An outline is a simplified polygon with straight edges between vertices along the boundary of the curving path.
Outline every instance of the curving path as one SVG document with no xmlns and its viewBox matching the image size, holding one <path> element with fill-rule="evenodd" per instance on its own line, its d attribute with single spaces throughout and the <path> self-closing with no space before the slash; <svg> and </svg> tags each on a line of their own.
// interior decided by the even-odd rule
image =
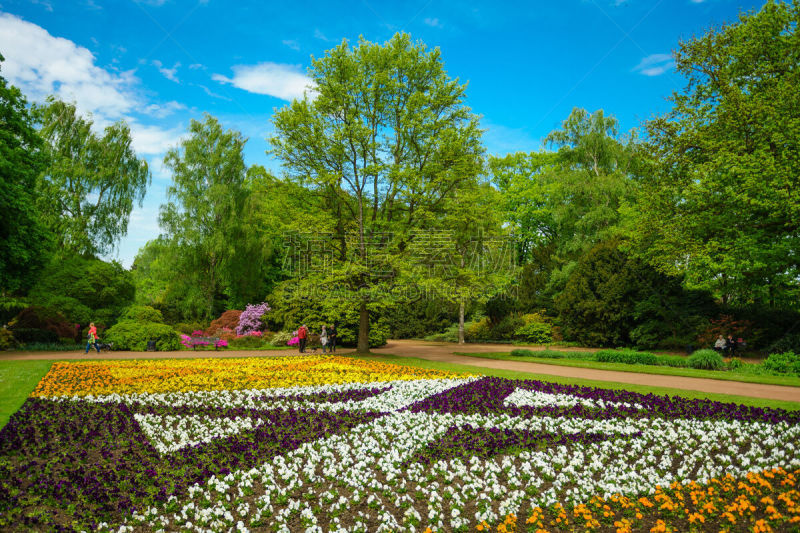
<svg viewBox="0 0 800 533">
<path fill-rule="evenodd" d="M 761 384 L 688 377 L 659 375 L 561 366 L 526 362 L 485 359 L 459 355 L 454 352 L 486 353 L 491 352 L 508 352 L 520 346 L 489 344 L 471 344 L 459 346 L 453 343 L 440 343 L 412 340 L 390 340 L 386 346 L 372 350 L 377 354 L 388 354 L 470 366 L 603 381 L 672 388 L 705 392 L 737 395 L 777 400 L 800 402 L 800 387 Z M 293 350 L 260 350 L 208 351 L 152 352 L 114 352 L 98 354 L 94 351 L 84 356 L 83 351 L 69 352 L 0 352 L 0 360 L 70 360 L 215 357 L 226 358 L 253 356 L 285 356 L 298 354 Z M 585 350 L 580 348 L 558 348 L 562 350 Z M 531 346 L 532 351 L 544 349 L 540 346 Z M 340 353 L 351 353 L 348 349 Z"/>
</svg>

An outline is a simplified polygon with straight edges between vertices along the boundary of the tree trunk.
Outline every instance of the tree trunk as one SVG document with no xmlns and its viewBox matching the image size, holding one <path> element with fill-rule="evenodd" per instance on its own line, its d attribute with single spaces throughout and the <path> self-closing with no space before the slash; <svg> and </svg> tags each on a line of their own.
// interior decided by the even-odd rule
<svg viewBox="0 0 800 533">
<path fill-rule="evenodd" d="M 464 333 L 464 316 L 465 308 L 463 299 L 461 299 L 459 303 L 459 316 L 458 339 L 458 344 L 465 344 Z"/>
<path fill-rule="evenodd" d="M 358 337 L 357 352 L 362 353 L 369 353 L 369 316 L 365 301 L 361 302 L 360 308 L 359 332 Z"/>
</svg>

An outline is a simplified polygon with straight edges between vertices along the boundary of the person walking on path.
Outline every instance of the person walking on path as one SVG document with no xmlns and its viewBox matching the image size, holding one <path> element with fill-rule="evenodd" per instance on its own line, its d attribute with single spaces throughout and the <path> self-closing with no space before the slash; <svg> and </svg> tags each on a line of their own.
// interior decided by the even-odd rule
<svg viewBox="0 0 800 533">
<path fill-rule="evenodd" d="M 91 346 L 94 346 L 97 352 L 100 353 L 100 350 L 97 337 L 97 330 L 93 322 L 89 324 L 88 337 L 88 341 L 86 347 L 85 356 L 89 351 Z"/>
<path fill-rule="evenodd" d="M 326 330 L 326 326 L 324 325 L 323 325 L 321 330 L 320 337 L 320 342 L 322 349 L 323 354 L 326 353 L 327 346 L 328 342 L 328 334 Z"/>
<path fill-rule="evenodd" d="M 304 353 L 307 341 L 308 336 L 308 332 L 307 328 L 305 324 L 304 324 L 298 329 L 299 349 L 300 353 Z"/>
<path fill-rule="evenodd" d="M 329 353 L 334 353 L 336 348 L 337 334 L 336 329 L 336 325 L 335 323 L 330 326 L 330 328 L 328 331 L 328 337 Z"/>
</svg>

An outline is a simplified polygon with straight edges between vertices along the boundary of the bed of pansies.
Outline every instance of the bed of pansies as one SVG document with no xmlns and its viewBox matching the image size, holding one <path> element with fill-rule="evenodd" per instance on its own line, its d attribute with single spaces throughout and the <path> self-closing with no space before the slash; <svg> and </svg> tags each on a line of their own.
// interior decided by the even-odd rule
<svg viewBox="0 0 800 533">
<path fill-rule="evenodd" d="M 548 383 L 461 375 L 335 356 L 297 356 L 276 358 L 58 362 L 0 434 L 0 530 L 239 531 L 800 531 L 800 413 Z"/>
</svg>

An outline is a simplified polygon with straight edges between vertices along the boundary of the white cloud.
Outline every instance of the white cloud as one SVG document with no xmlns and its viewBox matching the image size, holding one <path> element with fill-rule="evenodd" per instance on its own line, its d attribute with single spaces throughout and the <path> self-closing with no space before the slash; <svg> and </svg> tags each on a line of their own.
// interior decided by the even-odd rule
<svg viewBox="0 0 800 533">
<path fill-rule="evenodd" d="M 132 139 L 132 144 L 137 154 L 160 154 L 171 148 L 176 146 L 186 134 L 184 128 L 178 126 L 174 128 L 168 129 L 153 125 L 144 125 L 134 121 L 129 121 Z"/>
<path fill-rule="evenodd" d="M 642 59 L 638 65 L 632 70 L 646 76 L 658 76 L 667 72 L 675 67 L 675 63 L 671 54 L 652 54 Z"/>
<path fill-rule="evenodd" d="M 201 69 L 205 67 L 201 64 L 199 63 L 196 63 L 189 65 L 188 69 L 194 70 Z"/>
<path fill-rule="evenodd" d="M 438 18 L 426 18 L 422 21 L 427 25 L 431 27 L 440 28 L 444 27 L 443 26 L 441 22 L 440 22 Z"/>
<path fill-rule="evenodd" d="M 131 71 L 123 72 L 110 72 L 95 65 L 95 58 L 89 50 L 66 39 L 52 36 L 45 29 L 10 14 L 0 13 L 0 48 L 6 60 L 2 65 L 3 76 L 23 91 L 29 99 L 40 101 L 52 93 L 61 99 L 75 102 L 80 113 L 92 113 L 99 125 L 122 117 L 139 105 L 139 99 L 133 90 L 138 80 Z"/>
<path fill-rule="evenodd" d="M 232 67 L 235 76 L 229 78 L 219 74 L 212 75 L 212 79 L 221 83 L 229 83 L 236 87 L 253 93 L 273 96 L 285 100 L 302 99 L 307 91 L 313 93 L 313 81 L 303 73 L 297 66 L 267 62 L 254 65 L 237 65 Z"/>
<path fill-rule="evenodd" d="M 321 40 L 326 41 L 330 41 L 319 29 L 315 29 L 314 33 L 314 37 Z"/>
<path fill-rule="evenodd" d="M 298 42 L 295 40 L 282 40 L 282 44 L 292 49 L 297 51 L 300 50 L 300 46 Z"/>
<path fill-rule="evenodd" d="M 176 101 L 171 101 L 163 104 L 151 104 L 145 107 L 142 113 L 155 118 L 164 118 L 178 111 L 186 109 L 186 106 Z"/>
<path fill-rule="evenodd" d="M 152 64 L 157 67 L 160 73 L 165 77 L 173 82 L 180 83 L 180 82 L 176 75 L 178 67 L 180 67 L 180 63 L 178 62 L 175 63 L 172 68 L 167 68 L 158 60 L 153 60 Z"/>
</svg>

